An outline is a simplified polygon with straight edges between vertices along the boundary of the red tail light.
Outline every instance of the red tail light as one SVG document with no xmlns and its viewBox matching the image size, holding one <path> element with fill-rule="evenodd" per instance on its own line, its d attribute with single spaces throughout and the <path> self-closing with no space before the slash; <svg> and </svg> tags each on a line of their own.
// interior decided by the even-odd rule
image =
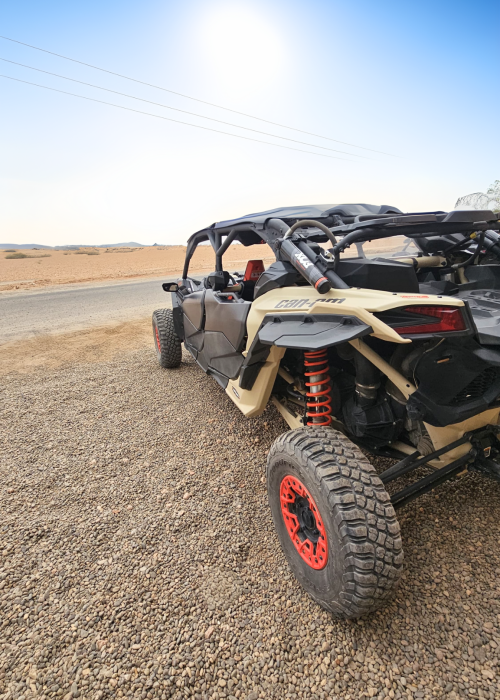
<svg viewBox="0 0 500 700">
<path fill-rule="evenodd" d="M 400 334 L 421 334 L 463 331 L 467 329 L 460 308 L 444 306 L 411 306 L 405 308 L 404 311 L 413 314 L 417 314 L 421 316 L 423 320 L 417 319 L 415 325 L 399 326 L 394 329 Z M 428 323 L 425 322 L 425 318 L 429 319 Z"/>
</svg>

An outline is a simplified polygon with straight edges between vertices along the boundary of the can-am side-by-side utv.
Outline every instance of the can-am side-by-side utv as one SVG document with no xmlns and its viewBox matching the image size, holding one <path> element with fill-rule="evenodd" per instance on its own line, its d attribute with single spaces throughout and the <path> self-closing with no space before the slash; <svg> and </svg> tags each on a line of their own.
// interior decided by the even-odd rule
<svg viewBox="0 0 500 700">
<path fill-rule="evenodd" d="M 500 480 L 500 216 L 490 211 L 462 211 L 404 214 L 394 207 L 354 204 L 294 207 L 278 209 L 215 224 L 189 238 L 182 279 L 162 286 L 172 294 L 173 309 L 156 310 L 152 316 L 155 345 L 161 367 L 172 368 L 181 363 L 181 343 L 247 417 L 259 416 L 271 400 L 291 428 L 270 447 L 267 464 L 267 483 L 270 506 L 277 534 L 292 571 L 308 593 L 322 606 L 340 617 L 353 618 L 377 609 L 391 593 L 403 570 L 403 549 L 395 509 L 469 468 Z M 253 245 L 268 243 L 277 259 L 265 269 L 261 260 L 250 260 L 244 274 L 226 272 L 222 257 L 231 244 Z M 209 241 L 214 251 L 214 271 L 200 281 L 188 276 L 189 263 L 198 245 Z M 400 236 L 406 251 L 399 257 L 366 257 L 366 242 Z M 395 458 L 399 461 L 379 475 L 360 449 L 367 453 Z M 384 485 L 423 467 L 428 471 L 423 478 L 405 479 L 405 484 L 390 497 Z M 357 258 L 343 254 L 353 244 L 357 249 Z"/>
</svg>

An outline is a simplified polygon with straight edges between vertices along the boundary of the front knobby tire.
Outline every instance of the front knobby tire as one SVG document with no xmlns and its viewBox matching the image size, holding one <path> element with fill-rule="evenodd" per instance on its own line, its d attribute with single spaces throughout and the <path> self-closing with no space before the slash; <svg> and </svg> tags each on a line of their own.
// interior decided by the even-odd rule
<svg viewBox="0 0 500 700">
<path fill-rule="evenodd" d="M 267 465 L 267 481 L 270 506 L 278 537 L 290 567 L 300 583 L 310 596 L 324 608 L 342 618 L 355 618 L 375 610 L 390 596 L 402 573 L 403 555 L 399 524 L 389 496 L 371 464 L 355 445 L 342 434 L 330 428 L 313 428 L 295 429 L 279 437 L 270 448 Z"/>
<path fill-rule="evenodd" d="M 175 330 L 173 317 L 173 313 L 171 309 L 161 309 L 154 311 L 152 318 L 153 335 L 157 357 L 161 367 L 170 369 L 178 367 L 181 363 L 182 355 L 181 339 L 178 336 Z"/>
</svg>

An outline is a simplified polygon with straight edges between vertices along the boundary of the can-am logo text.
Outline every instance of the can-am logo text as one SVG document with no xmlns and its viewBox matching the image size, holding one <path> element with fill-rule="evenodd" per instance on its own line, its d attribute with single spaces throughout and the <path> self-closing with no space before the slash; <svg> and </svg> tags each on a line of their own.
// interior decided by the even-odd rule
<svg viewBox="0 0 500 700">
<path fill-rule="evenodd" d="M 277 303 L 274 308 L 299 308 L 306 307 L 310 308 L 317 303 L 329 303 L 334 304 L 339 303 L 339 304 L 345 301 L 345 298 L 323 299 L 315 299 L 311 300 L 306 298 L 298 299 L 284 299 Z"/>
</svg>

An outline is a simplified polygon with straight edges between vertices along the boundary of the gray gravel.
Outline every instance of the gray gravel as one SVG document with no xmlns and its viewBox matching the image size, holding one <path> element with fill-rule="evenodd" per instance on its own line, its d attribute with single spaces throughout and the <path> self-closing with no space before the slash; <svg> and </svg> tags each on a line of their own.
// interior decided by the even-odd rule
<svg viewBox="0 0 500 700">
<path fill-rule="evenodd" d="M 116 362 L 77 366 L 45 374 L 4 378 L 1 397 L 0 630 L 0 698 L 56 698 L 222 698 L 247 700 L 289 698 L 355 700 L 366 698 L 500 698 L 500 556 L 499 551 L 500 485 L 471 475 L 422 498 L 400 513 L 407 569 L 393 602 L 370 618 L 355 622 L 338 622 L 307 598 L 289 572 L 272 529 L 262 472 L 270 443 L 286 428 L 273 408 L 254 421 L 244 419 L 223 392 L 187 358 L 179 370 L 161 371 L 151 349 L 125 354 Z"/>
</svg>

